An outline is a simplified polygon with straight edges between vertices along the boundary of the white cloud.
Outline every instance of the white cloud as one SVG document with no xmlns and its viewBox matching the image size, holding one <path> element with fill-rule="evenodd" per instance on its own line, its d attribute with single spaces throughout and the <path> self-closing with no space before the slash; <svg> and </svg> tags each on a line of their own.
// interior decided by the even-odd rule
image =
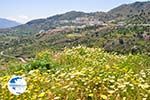
<svg viewBox="0 0 150 100">
<path fill-rule="evenodd" d="M 23 15 L 19 15 L 21 16 L 17 16 L 21 19 L 28 20 L 29 18 L 30 17 Z"/>
<path fill-rule="evenodd" d="M 23 15 L 18 15 L 20 16 L 11 16 L 6 18 L 12 20 L 22 23 L 25 23 L 31 20 L 31 18 L 27 16 Z"/>
</svg>

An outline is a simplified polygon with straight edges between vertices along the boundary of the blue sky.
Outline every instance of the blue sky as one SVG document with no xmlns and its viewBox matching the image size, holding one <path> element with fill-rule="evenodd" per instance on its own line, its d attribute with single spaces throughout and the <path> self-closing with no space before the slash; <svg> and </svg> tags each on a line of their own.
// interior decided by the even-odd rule
<svg viewBox="0 0 150 100">
<path fill-rule="evenodd" d="M 150 1 L 148 0 L 0 0 L 0 18 L 5 18 L 17 21 L 23 23 L 24 23 L 33 19 L 41 18 L 45 18 L 56 14 L 60 14 L 66 12 L 74 10 L 79 11 L 90 12 L 103 11 L 107 11 L 122 4 L 127 3 L 131 3 L 137 1 Z"/>
</svg>

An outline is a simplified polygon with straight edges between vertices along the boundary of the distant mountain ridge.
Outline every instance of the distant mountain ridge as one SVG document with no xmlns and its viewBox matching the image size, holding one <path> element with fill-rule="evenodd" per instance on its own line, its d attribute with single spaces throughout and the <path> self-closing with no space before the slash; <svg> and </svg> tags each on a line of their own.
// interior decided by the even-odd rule
<svg viewBox="0 0 150 100">
<path fill-rule="evenodd" d="M 20 31 L 23 33 L 27 33 L 27 34 L 39 32 L 41 30 L 47 30 L 62 26 L 65 24 L 60 23 L 62 22 L 69 21 L 71 22 L 66 24 L 64 25 L 69 25 L 70 26 L 75 24 L 70 21 L 76 21 L 79 18 L 86 18 L 84 19 L 89 18 L 90 20 L 90 18 L 99 20 L 104 21 L 110 20 L 111 19 L 111 15 L 108 14 L 104 12 L 98 12 L 88 13 L 75 11 L 71 11 L 63 14 L 60 14 L 53 16 L 43 19 L 38 19 L 27 22 L 26 24 L 11 28 L 16 32 L 20 33 Z"/>
<path fill-rule="evenodd" d="M 32 33 L 36 33 L 40 31 L 41 30 L 47 30 L 55 28 L 60 26 L 63 24 L 59 24 L 63 21 L 74 20 L 77 18 L 81 18 L 85 17 L 92 18 L 106 22 L 108 21 L 115 20 L 121 21 L 125 21 L 129 23 L 150 23 L 150 1 L 146 1 L 148 2 L 137 2 L 129 4 L 124 4 L 111 10 L 107 12 L 98 12 L 88 13 L 73 11 L 62 14 L 57 15 L 53 16 L 43 19 L 39 19 L 30 21 L 23 25 L 17 26 L 18 27 L 13 27 L 12 30 L 18 33 L 25 33 L 29 34 Z M 67 25 L 72 25 L 72 23 L 68 23 Z"/>
<path fill-rule="evenodd" d="M 143 11 L 146 13 L 150 12 L 150 1 L 145 1 L 147 2 L 137 2 L 129 4 L 124 4 L 109 11 L 108 13 L 114 15 L 122 15 L 124 17 L 128 17 L 128 15 L 136 15 Z"/>
<path fill-rule="evenodd" d="M 124 4 L 109 11 L 109 12 L 107 13 L 112 15 L 114 19 L 128 19 L 129 21 L 129 23 L 146 23 L 150 24 L 150 1 L 146 1 L 144 2 L 137 2 L 129 4 Z"/>
<path fill-rule="evenodd" d="M 21 24 L 15 21 L 10 20 L 2 18 L 0 18 L 0 28 L 9 28 L 14 27 L 19 25 Z"/>
</svg>

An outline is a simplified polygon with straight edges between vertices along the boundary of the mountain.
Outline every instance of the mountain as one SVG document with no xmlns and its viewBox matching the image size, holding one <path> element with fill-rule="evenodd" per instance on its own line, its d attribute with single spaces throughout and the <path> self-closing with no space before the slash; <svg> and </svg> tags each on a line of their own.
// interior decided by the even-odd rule
<svg viewBox="0 0 150 100">
<path fill-rule="evenodd" d="M 16 30 L 14 31 L 21 33 L 19 32 L 26 33 L 35 33 L 40 31 L 41 30 L 47 30 L 51 28 L 53 28 L 57 26 L 58 26 L 59 23 L 58 22 L 62 20 L 70 20 L 75 18 L 78 17 L 86 16 L 87 14 L 82 12 L 70 11 L 72 12 L 68 12 L 64 14 L 61 14 L 50 17 L 43 19 L 38 19 L 30 21 L 23 25 L 18 26 L 11 29 Z"/>
<path fill-rule="evenodd" d="M 108 12 L 98 12 L 88 13 L 73 11 L 62 14 L 60 14 L 43 19 L 38 19 L 30 21 L 25 24 L 17 26 L 12 28 L 0 30 L 0 39 L 2 40 L 0 43 L 0 52 L 11 47 L 12 49 L 7 51 L 17 57 L 22 56 L 30 56 L 28 57 L 34 56 L 33 52 L 46 48 L 51 48 L 57 50 L 63 49 L 65 47 L 71 47 L 79 45 L 79 44 L 84 45 L 91 47 L 98 47 L 103 48 L 107 51 L 111 52 L 115 51 L 115 52 L 124 54 L 136 51 L 139 52 L 150 52 L 150 41 L 149 43 L 150 37 L 150 32 L 149 28 L 144 24 L 150 22 L 148 21 L 149 17 L 147 15 L 149 11 L 149 2 L 134 2 L 136 3 L 122 5 L 113 9 Z M 132 23 L 136 23 L 134 22 L 142 24 L 138 25 Z M 102 25 L 94 25 L 97 24 L 104 24 Z M 123 21 L 126 24 L 122 24 Z M 7 36 L 11 36 L 7 38 Z"/>
<path fill-rule="evenodd" d="M 146 1 L 148 2 L 137 2 L 130 4 L 124 4 L 111 10 L 107 12 L 100 12 L 86 13 L 82 12 L 72 11 L 66 13 L 53 16 L 43 19 L 41 19 L 33 20 L 23 25 L 22 25 L 12 28 L 17 33 L 25 33 L 29 34 L 32 33 L 36 33 L 40 31 L 41 30 L 47 30 L 62 26 L 68 25 L 69 26 L 73 25 L 75 24 L 71 22 L 73 21 L 73 22 L 78 18 L 89 18 L 90 21 L 91 19 L 91 18 L 99 20 L 106 22 L 112 20 L 118 21 L 122 20 L 130 24 L 133 23 L 140 23 L 149 24 L 150 22 L 150 1 Z"/>
<path fill-rule="evenodd" d="M 81 19 L 81 22 L 83 18 L 86 20 L 94 20 L 107 22 L 111 20 L 120 21 L 124 21 L 129 24 L 149 24 L 150 22 L 150 1 L 146 1 L 148 2 L 137 2 L 130 4 L 124 4 L 111 10 L 107 12 L 100 12 L 86 13 L 82 12 L 72 11 L 62 14 L 60 14 L 43 19 L 38 19 L 30 21 L 25 24 L 22 25 L 16 26 L 16 23 L 14 26 L 14 24 L 11 26 L 6 26 L 8 27 L 17 26 L 15 27 L 11 28 L 11 32 L 9 33 L 14 33 L 25 34 L 31 34 L 40 32 L 41 30 L 48 31 L 49 29 L 53 29 L 57 27 L 68 26 L 79 26 L 79 24 L 73 22 L 77 22 L 78 19 Z M 9 25 L 8 23 L 7 25 Z M 18 22 L 17 24 L 18 25 Z"/>
<path fill-rule="evenodd" d="M 53 16 L 43 19 L 39 19 L 30 21 L 23 25 L 18 26 L 11 29 L 15 30 L 15 32 L 20 33 L 25 33 L 29 34 L 32 33 L 36 33 L 40 31 L 41 30 L 46 30 L 46 31 L 50 29 L 57 28 L 55 27 L 67 26 L 67 25 L 69 26 L 74 25 L 79 26 L 78 22 L 77 24 L 76 22 L 81 19 L 85 20 L 89 19 L 87 20 L 95 19 L 105 21 L 109 20 L 111 17 L 111 15 L 106 14 L 108 13 L 102 12 L 87 13 L 75 11 L 71 11 L 63 14 L 60 14 Z"/>
<path fill-rule="evenodd" d="M 148 2 L 137 2 L 129 4 L 124 4 L 109 11 L 109 12 L 107 13 L 112 15 L 114 19 L 125 19 L 134 20 L 131 22 L 135 22 L 133 21 L 137 22 L 137 19 L 139 22 L 139 20 L 143 23 L 150 23 L 150 1 L 146 1 Z"/>
<path fill-rule="evenodd" d="M 0 18 L 0 28 L 7 28 L 14 27 L 20 25 L 20 23 L 6 19 Z"/>
</svg>

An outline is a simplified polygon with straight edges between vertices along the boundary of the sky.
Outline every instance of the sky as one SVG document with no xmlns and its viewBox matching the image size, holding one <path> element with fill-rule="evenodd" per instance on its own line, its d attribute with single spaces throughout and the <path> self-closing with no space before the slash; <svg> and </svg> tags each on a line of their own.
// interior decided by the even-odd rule
<svg viewBox="0 0 150 100">
<path fill-rule="evenodd" d="M 52 16 L 57 14 L 61 14 L 70 11 L 79 11 L 88 12 L 105 11 L 109 11 L 109 10 L 122 4 L 126 4 L 131 3 L 138 1 L 150 1 L 148 0 L 0 0 L 0 18 L 4 18 L 13 20 L 21 23 L 25 23 L 31 20 L 40 18 L 44 18 Z"/>
</svg>

